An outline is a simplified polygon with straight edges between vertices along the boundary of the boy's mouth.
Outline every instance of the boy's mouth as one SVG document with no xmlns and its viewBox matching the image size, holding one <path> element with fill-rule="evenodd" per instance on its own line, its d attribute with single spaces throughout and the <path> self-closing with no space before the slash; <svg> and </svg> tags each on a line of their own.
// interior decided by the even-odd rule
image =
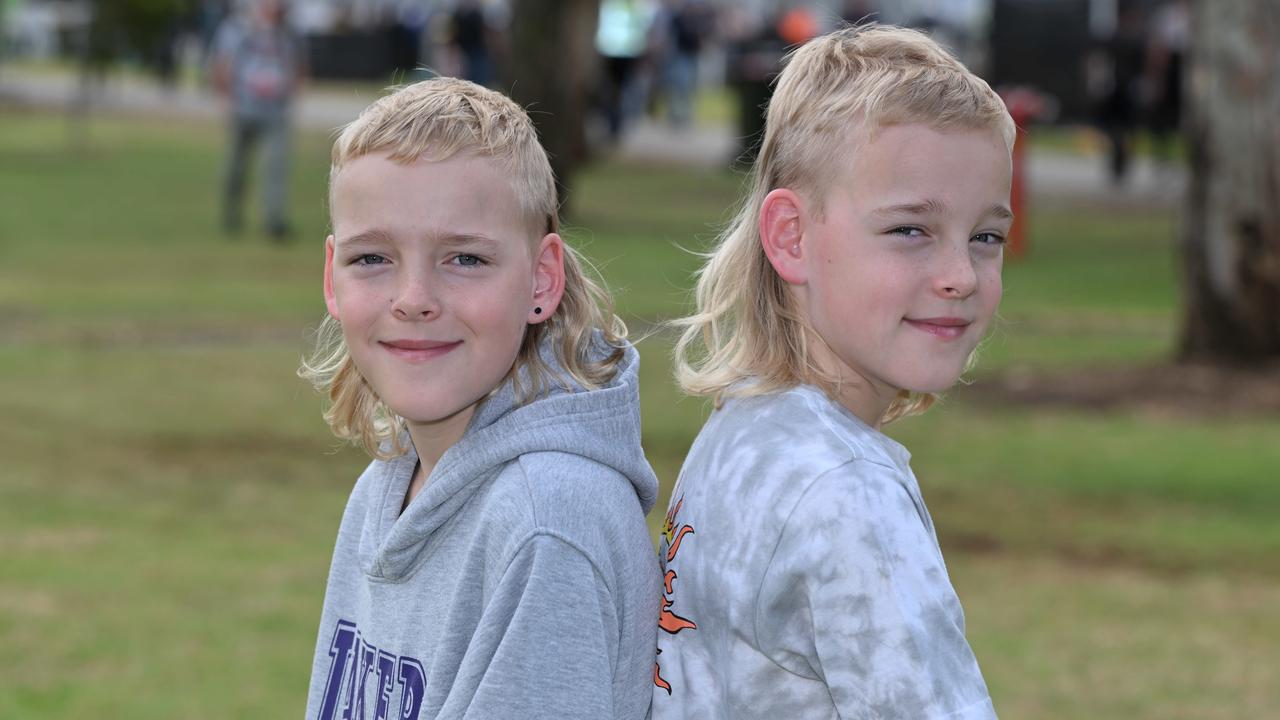
<svg viewBox="0 0 1280 720">
<path fill-rule="evenodd" d="M 906 318 L 905 322 L 915 328 L 931 334 L 942 339 L 953 339 L 958 338 L 965 333 L 971 322 L 962 318 L 948 317 L 936 317 L 932 318 L 922 318 L 918 319 Z"/>
<path fill-rule="evenodd" d="M 403 359 L 414 361 L 424 361 L 445 355 L 462 344 L 462 341 L 443 341 L 399 339 L 378 342 L 382 347 L 392 354 Z"/>
</svg>

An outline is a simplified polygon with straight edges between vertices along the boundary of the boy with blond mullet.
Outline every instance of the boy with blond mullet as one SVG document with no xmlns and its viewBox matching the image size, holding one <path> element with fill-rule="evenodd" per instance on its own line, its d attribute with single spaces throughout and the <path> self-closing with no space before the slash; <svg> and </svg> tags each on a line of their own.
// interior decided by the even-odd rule
<svg viewBox="0 0 1280 720">
<path fill-rule="evenodd" d="M 326 417 L 336 435 L 362 445 L 375 459 L 357 481 L 339 528 L 321 619 L 306 716 L 310 720 L 605 718 L 643 718 L 649 708 L 659 577 L 644 517 L 656 498 L 656 479 L 642 452 L 639 431 L 637 353 L 558 231 L 555 184 L 547 158 L 524 111 L 503 95 L 464 81 L 440 78 L 407 86 L 375 102 L 341 133 L 334 144 L 330 182 L 332 233 L 325 242 L 324 293 L 328 313 L 316 352 L 300 371 L 331 397 Z"/>
<path fill-rule="evenodd" d="M 884 423 L 925 409 L 960 377 L 993 317 L 1001 294 L 1002 242 L 1009 228 L 1010 155 L 1015 129 L 1004 105 L 989 87 L 922 33 L 890 27 L 864 25 L 817 38 L 795 51 L 777 81 L 749 196 L 699 275 L 696 307 L 677 346 L 677 375 L 686 392 L 714 397 L 717 407 L 690 450 L 671 500 L 660 554 L 664 578 L 653 714 L 656 719 L 776 718 L 993 719 L 993 704 L 964 633 L 963 616 L 905 448 L 880 432 Z"/>
</svg>

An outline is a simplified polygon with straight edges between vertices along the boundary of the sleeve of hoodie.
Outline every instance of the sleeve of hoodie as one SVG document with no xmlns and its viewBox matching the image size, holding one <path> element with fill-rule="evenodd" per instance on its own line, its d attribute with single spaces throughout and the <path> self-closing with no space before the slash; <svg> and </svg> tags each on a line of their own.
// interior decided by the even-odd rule
<svg viewBox="0 0 1280 720">
<path fill-rule="evenodd" d="M 894 718 L 968 720 L 994 720 L 995 714 L 976 660 L 965 638 L 963 614 L 944 567 L 941 552 L 908 487 L 914 487 L 895 468 L 856 458 L 818 477 L 792 509 L 762 582 L 755 621 L 759 646 L 785 669 L 826 683 L 840 718 Z"/>
<path fill-rule="evenodd" d="M 477 652 L 489 658 L 464 717 L 477 719 L 588 718 L 595 719 L 613 717 L 613 669 L 618 625 L 610 591 L 588 557 L 573 544 L 550 532 L 537 532 L 523 542 L 506 569 L 484 612 L 469 654 Z"/>
</svg>

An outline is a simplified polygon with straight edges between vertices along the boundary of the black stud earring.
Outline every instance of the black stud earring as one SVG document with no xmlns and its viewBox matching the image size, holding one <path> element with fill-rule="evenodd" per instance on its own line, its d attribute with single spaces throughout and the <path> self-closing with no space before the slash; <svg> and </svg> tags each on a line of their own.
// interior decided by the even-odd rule
<svg viewBox="0 0 1280 720">
<path fill-rule="evenodd" d="M 541 315 L 543 311 L 542 312 L 542 307 L 538 306 L 534 308 L 534 311 L 535 315 Z"/>
</svg>

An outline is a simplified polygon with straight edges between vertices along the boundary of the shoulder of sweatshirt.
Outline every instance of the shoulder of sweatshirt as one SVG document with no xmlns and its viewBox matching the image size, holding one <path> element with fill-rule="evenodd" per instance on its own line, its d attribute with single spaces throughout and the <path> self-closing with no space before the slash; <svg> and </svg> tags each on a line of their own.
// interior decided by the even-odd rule
<svg viewBox="0 0 1280 720">
<path fill-rule="evenodd" d="M 812 475 L 819 475 L 853 460 L 861 460 L 895 469 L 897 463 L 884 449 L 881 435 L 860 422 L 851 419 L 815 388 L 802 386 L 785 391 L 733 399 L 717 412 L 718 428 L 714 438 L 718 443 L 739 445 L 746 451 L 767 458 L 782 459 L 790 468 L 805 466 Z M 765 449 L 776 449 L 774 453 L 760 452 Z"/>
<path fill-rule="evenodd" d="M 637 494 L 630 480 L 616 470 L 574 454 L 549 451 L 523 454 L 500 471 L 487 494 L 486 504 L 491 510 L 489 522 L 502 523 L 502 531 L 510 538 L 512 552 L 535 534 L 555 537 L 575 548 L 589 559 L 608 584 L 639 574 L 644 577 L 651 568 L 656 578 L 656 556 Z"/>
</svg>

